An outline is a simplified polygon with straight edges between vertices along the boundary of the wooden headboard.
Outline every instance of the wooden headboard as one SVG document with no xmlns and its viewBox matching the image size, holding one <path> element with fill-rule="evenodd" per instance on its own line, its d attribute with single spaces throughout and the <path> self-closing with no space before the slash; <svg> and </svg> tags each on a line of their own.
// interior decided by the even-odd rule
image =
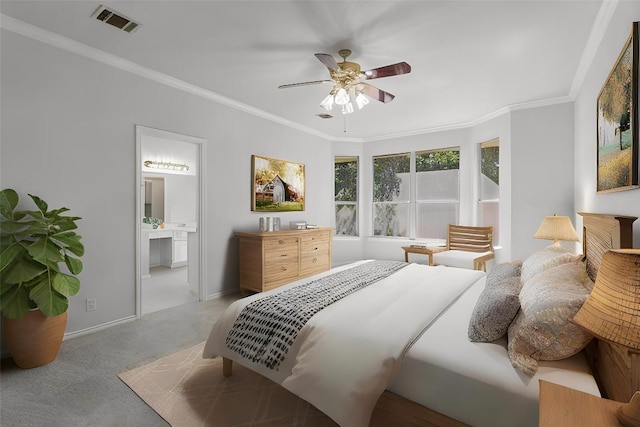
<svg viewBox="0 0 640 427">
<path fill-rule="evenodd" d="M 585 256 L 588 274 L 594 282 L 604 253 L 612 249 L 633 248 L 633 233 L 632 226 L 637 217 L 619 215 L 599 214 L 579 212 L 583 219 L 583 252 Z M 630 357 L 627 348 L 601 340 L 594 339 L 586 350 L 587 357 L 597 382 L 604 397 L 623 402 L 628 402 L 635 391 L 632 386 Z"/>
</svg>

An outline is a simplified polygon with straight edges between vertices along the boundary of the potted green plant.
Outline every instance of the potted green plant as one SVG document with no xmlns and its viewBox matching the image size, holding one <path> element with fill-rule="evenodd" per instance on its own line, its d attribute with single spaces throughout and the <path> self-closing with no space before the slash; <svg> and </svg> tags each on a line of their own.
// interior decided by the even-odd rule
<svg viewBox="0 0 640 427">
<path fill-rule="evenodd" d="M 80 281 L 76 276 L 82 271 L 83 265 L 80 259 L 85 251 L 79 235 L 75 233 L 77 217 L 63 215 L 67 208 L 49 210 L 48 203 L 36 196 L 29 194 L 37 210 L 17 210 L 19 195 L 12 189 L 5 189 L 0 192 L 0 310 L 3 316 L 3 335 L 9 351 L 18 366 L 28 368 L 44 365 L 54 360 L 58 353 L 66 327 L 68 299 L 79 291 Z"/>
</svg>

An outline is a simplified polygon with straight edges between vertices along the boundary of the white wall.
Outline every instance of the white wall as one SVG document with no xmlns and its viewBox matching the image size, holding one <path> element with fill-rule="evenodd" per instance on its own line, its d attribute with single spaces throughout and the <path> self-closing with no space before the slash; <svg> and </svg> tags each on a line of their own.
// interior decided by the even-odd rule
<svg viewBox="0 0 640 427">
<path fill-rule="evenodd" d="M 578 227 L 582 224 L 574 211 L 600 212 L 636 215 L 640 214 L 640 190 L 595 195 L 595 99 L 629 34 L 632 20 L 640 20 L 640 2 L 620 1 L 574 104 L 570 103 L 512 111 L 464 129 L 365 143 L 331 142 L 162 85 L 4 30 L 0 36 L 1 72 L 0 188 L 15 188 L 22 196 L 28 192 L 41 196 L 53 207 L 64 205 L 72 209 L 71 214 L 83 217 L 79 230 L 86 247 L 80 294 L 71 299 L 67 332 L 75 332 L 134 316 L 135 310 L 135 124 L 201 137 L 207 140 L 206 252 L 208 273 L 207 296 L 213 296 L 237 287 L 237 245 L 232 233 L 236 230 L 257 230 L 259 214 L 250 211 L 251 171 L 250 157 L 255 154 L 306 163 L 306 212 L 280 214 L 284 225 L 296 219 L 324 225 L 333 224 L 333 155 L 359 155 L 361 172 L 360 197 L 365 208 L 370 205 L 371 155 L 459 145 L 473 163 L 474 145 L 499 136 L 501 145 L 501 260 L 521 258 L 547 243 L 531 238 L 544 215 L 555 213 L 571 215 Z M 360 209 L 361 239 L 335 238 L 334 265 L 365 257 L 402 259 L 401 246 L 409 242 L 368 238 L 371 214 Z M 473 220 L 474 164 L 461 175 L 461 221 Z M 89 297 L 97 299 L 97 311 L 86 312 L 84 301 Z M 634 226 L 636 247 L 640 246 L 640 220 Z"/>
<path fill-rule="evenodd" d="M 576 211 L 640 216 L 640 190 L 636 189 L 611 193 L 596 194 L 597 157 L 596 152 L 597 141 L 596 130 L 596 113 L 597 97 L 626 42 L 631 33 L 632 22 L 640 20 L 640 1 L 619 1 L 601 43 L 590 66 L 575 100 L 575 184 L 574 203 Z M 640 219 L 634 223 L 634 247 L 640 247 Z M 583 226 L 581 217 L 577 215 L 575 219 L 579 227 Z"/>
<path fill-rule="evenodd" d="M 539 240 L 532 238 L 544 217 L 555 214 L 573 217 L 575 211 L 573 201 L 574 183 L 573 152 L 573 104 L 569 102 L 561 104 L 512 112 L 511 126 L 511 207 L 512 233 L 511 237 L 512 259 L 524 259 L 533 252 L 551 244 L 551 241 Z"/>
<path fill-rule="evenodd" d="M 284 213 L 280 215 L 285 225 L 292 220 L 305 220 L 311 223 L 330 224 L 333 220 L 332 191 L 332 158 L 330 142 L 165 86 L 2 29 L 0 45 L 2 67 L 0 107 L 2 111 L 0 174 L 1 188 L 16 188 L 25 204 L 27 192 L 40 196 L 53 207 L 68 206 L 72 214 L 82 217 L 79 228 L 86 250 L 79 294 L 71 299 L 67 332 L 75 332 L 131 317 L 135 312 L 135 124 L 203 138 L 208 140 L 206 166 L 207 186 L 206 249 L 208 277 L 205 294 L 212 296 L 237 287 L 238 279 L 237 245 L 233 237 L 234 230 L 257 231 L 259 214 L 251 212 L 251 155 L 256 154 L 289 160 L 306 164 L 306 211 L 302 213 Z M 85 312 L 85 298 L 96 298 L 97 311 Z"/>
</svg>

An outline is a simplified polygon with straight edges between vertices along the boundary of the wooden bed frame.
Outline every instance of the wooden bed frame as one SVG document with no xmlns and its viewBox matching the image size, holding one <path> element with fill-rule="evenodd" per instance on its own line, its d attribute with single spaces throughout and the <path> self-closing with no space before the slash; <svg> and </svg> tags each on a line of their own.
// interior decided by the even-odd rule
<svg viewBox="0 0 640 427">
<path fill-rule="evenodd" d="M 636 389 L 631 384 L 640 384 L 640 378 L 632 378 L 631 369 L 631 360 L 626 347 L 601 340 L 594 339 L 585 350 L 588 362 L 592 370 L 603 397 L 622 402 L 628 402 Z M 633 248 L 633 222 L 638 218 L 631 216 L 598 214 L 579 212 L 583 219 L 583 250 L 587 264 L 587 271 L 594 282 L 603 254 L 612 249 Z"/>
<path fill-rule="evenodd" d="M 627 403 L 633 394 L 632 381 L 638 384 L 639 379 L 632 379 L 630 358 L 626 348 L 599 340 L 593 339 L 585 351 L 587 359 L 603 397 Z M 608 250 L 633 247 L 633 239 L 632 224 L 638 217 L 585 213 L 579 212 L 583 219 L 583 250 L 588 271 L 593 281 L 602 257 Z M 386 390 L 379 399 L 372 415 L 370 426 L 380 427 L 392 425 L 438 427 L 461 427 L 467 425 Z M 232 374 L 232 363 L 230 359 L 223 358 L 223 374 L 226 378 Z"/>
</svg>

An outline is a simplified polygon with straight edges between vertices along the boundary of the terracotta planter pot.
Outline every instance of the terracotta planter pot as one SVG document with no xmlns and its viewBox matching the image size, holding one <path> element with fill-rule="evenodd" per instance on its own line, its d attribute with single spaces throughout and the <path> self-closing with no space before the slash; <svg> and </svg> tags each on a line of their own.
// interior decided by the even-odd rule
<svg viewBox="0 0 640 427">
<path fill-rule="evenodd" d="M 45 365 L 55 360 L 60 349 L 67 322 L 67 313 L 50 317 L 46 316 L 39 310 L 33 310 L 20 319 L 11 319 L 4 317 L 3 322 L 3 335 L 9 351 L 17 366 L 21 368 L 32 368 Z"/>
</svg>

